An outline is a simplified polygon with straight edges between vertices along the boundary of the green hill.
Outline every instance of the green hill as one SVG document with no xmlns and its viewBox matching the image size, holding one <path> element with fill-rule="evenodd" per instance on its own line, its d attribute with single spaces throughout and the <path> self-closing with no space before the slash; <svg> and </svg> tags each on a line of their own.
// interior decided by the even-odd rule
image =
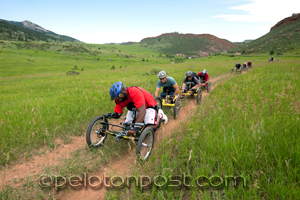
<svg viewBox="0 0 300 200">
<path fill-rule="evenodd" d="M 5 40 L 34 41 L 58 41 L 63 42 L 67 41 L 72 42 L 80 42 L 80 41 L 71 37 L 57 34 L 51 31 L 46 30 L 39 26 L 28 21 L 21 22 L 17 22 L 2 20 L 0 20 L 0 38 L 1 40 Z"/>
<path fill-rule="evenodd" d="M 147 48 L 167 54 L 183 54 L 191 56 L 191 55 L 202 56 L 206 56 L 210 53 L 216 53 L 226 51 L 234 47 L 234 44 L 226 40 L 220 39 L 212 35 L 206 34 L 194 35 L 196 34 L 185 34 L 171 33 L 167 33 L 156 37 L 142 39 L 140 43 L 143 47 Z"/>
<path fill-rule="evenodd" d="M 238 46 L 229 50 L 229 52 L 242 52 L 249 53 L 253 52 L 257 53 L 261 53 L 273 51 L 279 55 L 283 52 L 291 51 L 295 49 L 300 49 L 300 14 L 287 18 L 279 22 L 273 27 L 271 28 L 270 32 L 255 40 L 246 44 Z"/>
</svg>

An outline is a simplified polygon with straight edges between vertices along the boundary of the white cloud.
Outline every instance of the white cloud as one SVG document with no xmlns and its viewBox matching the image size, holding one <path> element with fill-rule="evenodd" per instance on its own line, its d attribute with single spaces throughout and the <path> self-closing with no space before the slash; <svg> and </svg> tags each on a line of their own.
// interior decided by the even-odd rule
<svg viewBox="0 0 300 200">
<path fill-rule="evenodd" d="M 243 14 L 220 15 L 214 16 L 217 18 L 222 18 L 228 21 L 251 22 L 271 22 L 275 23 L 285 18 L 290 16 L 294 13 L 298 13 L 299 12 L 300 2 L 299 0 L 287 0 L 283 1 L 265 0 L 252 0 L 252 2 L 250 3 L 238 6 L 230 7 L 228 8 L 229 10 L 246 12 Z"/>
</svg>

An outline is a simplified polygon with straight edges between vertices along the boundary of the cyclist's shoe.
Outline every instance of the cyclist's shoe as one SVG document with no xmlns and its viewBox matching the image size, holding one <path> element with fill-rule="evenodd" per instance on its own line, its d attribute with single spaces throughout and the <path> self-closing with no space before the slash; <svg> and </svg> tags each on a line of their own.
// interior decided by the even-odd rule
<svg viewBox="0 0 300 200">
<path fill-rule="evenodd" d="M 166 123 L 168 122 L 168 118 L 167 117 L 164 113 L 162 109 L 159 109 L 158 114 L 163 123 L 167 124 Z"/>
</svg>

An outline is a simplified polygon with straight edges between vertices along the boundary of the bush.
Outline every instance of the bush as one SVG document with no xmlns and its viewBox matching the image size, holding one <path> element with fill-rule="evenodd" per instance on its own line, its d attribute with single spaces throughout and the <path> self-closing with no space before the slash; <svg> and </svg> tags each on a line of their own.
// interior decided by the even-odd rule
<svg viewBox="0 0 300 200">
<path fill-rule="evenodd" d="M 116 69 L 115 68 L 114 64 L 111 69 L 112 70 Z"/>
<path fill-rule="evenodd" d="M 161 71 L 163 70 L 159 68 L 152 68 L 150 72 L 150 74 L 155 75 L 156 75 Z"/>
<path fill-rule="evenodd" d="M 66 71 L 66 75 L 79 75 L 79 72 L 72 71 L 68 71 L 67 73 Z"/>
<path fill-rule="evenodd" d="M 274 55 L 274 50 L 271 50 L 270 53 L 270 55 Z"/>
</svg>

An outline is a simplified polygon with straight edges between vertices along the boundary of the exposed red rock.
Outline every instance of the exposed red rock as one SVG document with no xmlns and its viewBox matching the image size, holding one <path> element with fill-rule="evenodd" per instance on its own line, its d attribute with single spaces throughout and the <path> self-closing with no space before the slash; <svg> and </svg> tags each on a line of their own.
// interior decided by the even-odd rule
<svg viewBox="0 0 300 200">
<path fill-rule="evenodd" d="M 270 29 L 271 32 L 272 30 L 277 28 L 288 24 L 298 22 L 296 21 L 300 20 L 300 13 L 299 13 L 295 15 L 290 17 L 285 18 L 277 23 L 277 24 Z"/>
</svg>

